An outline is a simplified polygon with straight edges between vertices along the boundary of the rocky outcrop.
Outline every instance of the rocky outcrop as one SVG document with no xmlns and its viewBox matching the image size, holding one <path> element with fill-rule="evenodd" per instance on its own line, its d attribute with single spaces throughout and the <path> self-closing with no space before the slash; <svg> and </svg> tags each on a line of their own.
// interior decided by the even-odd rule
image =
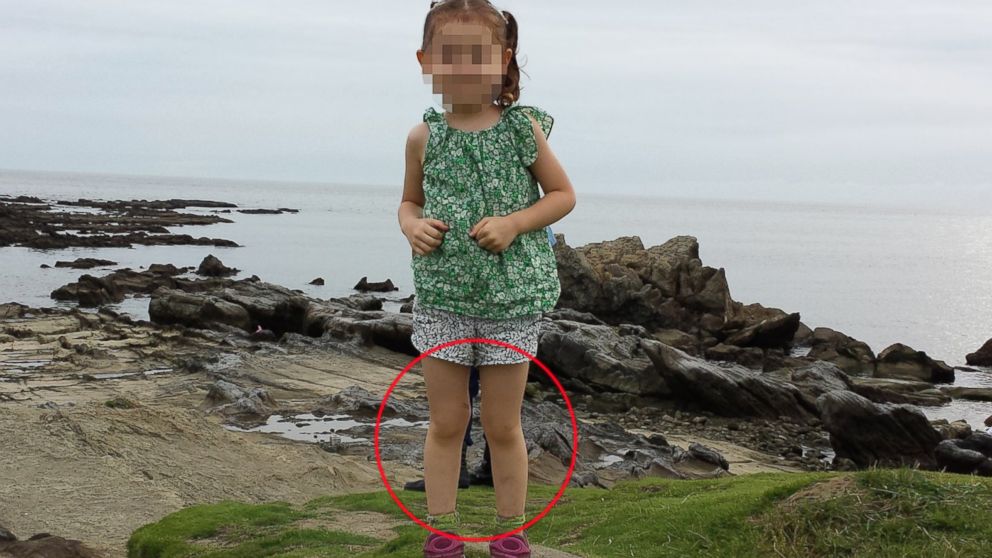
<svg viewBox="0 0 992 558">
<path fill-rule="evenodd" d="M 861 469 L 872 466 L 889 467 L 912 466 L 933 470 L 936 466 L 934 450 L 942 438 L 939 432 L 932 427 L 922 412 L 916 406 L 901 404 L 877 404 L 851 391 L 832 391 L 822 394 L 816 401 L 825 429 L 830 433 L 830 441 L 836 455 L 835 460 L 848 459 Z"/>
<path fill-rule="evenodd" d="M 0 246 L 21 246 L 38 249 L 57 249 L 71 247 L 132 247 L 136 245 L 199 245 L 237 247 L 237 243 L 224 239 L 202 237 L 196 238 L 187 234 L 171 234 L 167 227 L 233 222 L 219 216 L 176 212 L 183 207 L 237 207 L 231 203 L 199 200 L 160 200 L 100 201 L 88 200 L 47 202 L 41 199 L 23 196 L 13 198 L 0 196 Z M 99 211 L 73 211 L 62 208 L 54 210 L 56 205 L 82 207 Z"/>
<path fill-rule="evenodd" d="M 209 292 L 186 292 L 161 286 L 152 293 L 149 308 L 150 320 L 160 324 L 180 324 L 190 327 L 206 329 L 222 324 L 240 329 L 247 333 L 255 332 L 258 324 L 279 336 L 286 332 L 299 332 L 304 330 L 305 321 L 310 305 L 309 299 L 290 289 L 261 281 L 254 278 L 230 283 L 227 287 Z"/>
<path fill-rule="evenodd" d="M 878 354 L 874 377 L 919 380 L 933 382 L 954 382 L 954 369 L 944 362 L 930 358 L 924 351 L 919 351 L 900 343 L 894 343 Z"/>
<path fill-rule="evenodd" d="M 966 360 L 967 364 L 975 366 L 985 366 L 992 367 L 992 338 L 990 338 L 976 351 L 966 355 Z"/>
<path fill-rule="evenodd" d="M 670 389 L 674 398 L 692 402 L 707 410 L 724 416 L 777 418 L 781 416 L 787 416 L 799 422 L 808 422 L 818 416 L 815 400 L 791 384 L 739 365 L 722 366 L 690 355 L 684 352 L 651 340 L 642 340 L 642 348 Z"/>
</svg>

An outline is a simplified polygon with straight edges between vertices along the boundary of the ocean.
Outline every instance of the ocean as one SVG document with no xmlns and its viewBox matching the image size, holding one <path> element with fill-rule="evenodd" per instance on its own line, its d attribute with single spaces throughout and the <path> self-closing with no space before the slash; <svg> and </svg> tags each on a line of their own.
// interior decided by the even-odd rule
<svg viewBox="0 0 992 558">
<path fill-rule="evenodd" d="M 978 349 L 992 334 L 992 216 L 978 211 L 969 213 L 904 206 L 865 206 L 758 201 L 693 199 L 677 184 L 659 184 L 657 197 L 630 197 L 583 193 L 573 179 L 577 194 L 576 209 L 552 227 L 571 247 L 636 234 L 647 248 L 682 234 L 698 238 L 702 264 L 725 269 L 733 299 L 747 304 L 756 302 L 800 314 L 808 327 L 828 326 L 869 344 L 876 354 L 898 341 L 953 365 L 965 365 L 965 355 Z M 272 215 L 222 214 L 236 223 L 170 228 L 170 232 L 229 239 L 243 246 L 234 249 L 203 246 L 141 246 L 126 248 L 39 250 L 16 247 L 0 247 L 0 302 L 14 301 L 34 306 L 65 305 L 50 298 L 51 291 L 84 273 L 103 274 L 102 270 L 40 269 L 40 265 L 83 257 L 105 258 L 136 270 L 156 262 L 195 267 L 209 253 L 242 271 L 238 278 L 254 275 L 319 298 L 347 296 L 364 275 L 371 281 L 390 279 L 400 290 L 384 294 L 392 300 L 385 309 L 398 310 L 398 300 L 413 293 L 409 246 L 396 221 L 403 185 L 379 186 L 0 170 L 0 194 L 36 196 L 48 200 L 109 199 L 201 199 L 236 203 L 241 209 L 289 207 L 301 212 Z M 952 405 L 924 409 L 930 417 L 966 418 L 976 429 L 992 411 L 992 402 L 956 401 Z M 958 371 L 956 385 L 992 385 L 992 370 Z M 147 299 L 129 299 L 115 309 L 147 320 Z M 210 213 L 210 208 L 186 208 L 190 213 Z M 324 277 L 325 286 L 309 285 L 315 277 Z"/>
</svg>

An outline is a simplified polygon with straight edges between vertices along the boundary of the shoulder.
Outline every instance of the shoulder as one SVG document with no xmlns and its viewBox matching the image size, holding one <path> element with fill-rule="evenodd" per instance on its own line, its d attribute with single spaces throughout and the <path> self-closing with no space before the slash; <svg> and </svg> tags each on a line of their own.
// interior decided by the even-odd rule
<svg viewBox="0 0 992 558">
<path fill-rule="evenodd" d="M 506 108 L 508 112 L 510 120 L 515 122 L 521 127 L 537 135 L 548 137 L 553 126 L 554 118 L 546 111 L 539 107 L 532 105 L 520 105 L 516 104 Z"/>
<path fill-rule="evenodd" d="M 423 145 L 426 141 L 429 135 L 429 128 L 426 122 L 419 122 L 412 127 L 409 132 L 407 138 L 408 144 L 417 145 Z"/>
</svg>

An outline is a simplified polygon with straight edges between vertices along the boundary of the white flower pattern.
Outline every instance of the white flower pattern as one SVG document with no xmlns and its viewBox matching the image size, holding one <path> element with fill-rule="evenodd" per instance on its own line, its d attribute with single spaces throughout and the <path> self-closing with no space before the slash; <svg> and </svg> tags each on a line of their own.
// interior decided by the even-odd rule
<svg viewBox="0 0 992 558">
<path fill-rule="evenodd" d="M 503 109 L 497 124 L 487 129 L 469 132 L 450 127 L 442 112 L 430 106 L 422 116 L 430 130 L 423 167 L 424 217 L 438 219 L 449 225 L 441 245 L 424 256 L 413 254 L 411 264 L 418 304 L 475 317 L 506 319 L 548 311 L 554 308 L 561 294 L 556 260 L 545 229 L 527 232 L 517 236 L 503 252 L 495 254 L 478 245 L 467 231 L 485 216 L 503 216 L 533 205 L 540 199 L 539 185 L 528 168 L 537 158 L 537 145 L 530 116 L 537 121 L 547 138 L 555 120 L 539 107 L 514 104 Z"/>
</svg>

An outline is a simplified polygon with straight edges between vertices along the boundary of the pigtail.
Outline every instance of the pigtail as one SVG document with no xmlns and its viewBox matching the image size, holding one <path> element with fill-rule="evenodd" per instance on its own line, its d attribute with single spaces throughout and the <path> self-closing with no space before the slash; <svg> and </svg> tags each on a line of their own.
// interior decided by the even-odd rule
<svg viewBox="0 0 992 558">
<path fill-rule="evenodd" d="M 504 75 L 503 87 L 498 100 L 500 105 L 504 106 L 509 106 L 519 99 L 520 93 L 520 69 L 517 60 L 518 38 L 518 27 L 517 22 L 513 15 L 508 11 L 501 12 L 506 22 L 506 48 L 510 48 L 513 53 L 508 65 L 505 77 Z"/>
</svg>

